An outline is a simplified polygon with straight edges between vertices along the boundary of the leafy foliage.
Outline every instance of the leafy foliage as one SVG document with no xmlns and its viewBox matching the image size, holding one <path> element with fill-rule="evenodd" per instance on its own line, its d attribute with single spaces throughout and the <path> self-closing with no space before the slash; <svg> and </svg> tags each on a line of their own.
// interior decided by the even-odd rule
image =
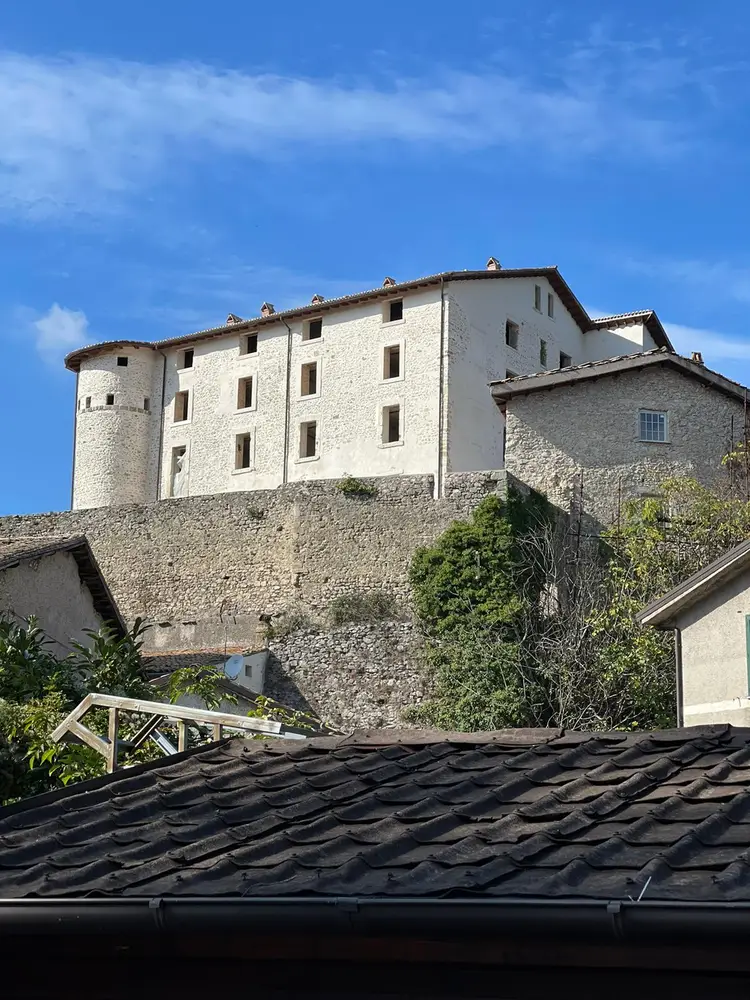
<svg viewBox="0 0 750 1000">
<path fill-rule="evenodd" d="M 377 487 L 373 484 L 368 484 L 350 475 L 346 475 L 336 483 L 336 488 L 346 496 L 360 498 L 365 498 L 377 495 Z"/>
<path fill-rule="evenodd" d="M 337 596 L 330 602 L 329 613 L 331 623 L 335 626 L 351 623 L 370 623 L 386 620 L 395 620 L 398 616 L 398 611 L 395 599 L 392 594 L 382 591 L 354 592 Z"/>
</svg>

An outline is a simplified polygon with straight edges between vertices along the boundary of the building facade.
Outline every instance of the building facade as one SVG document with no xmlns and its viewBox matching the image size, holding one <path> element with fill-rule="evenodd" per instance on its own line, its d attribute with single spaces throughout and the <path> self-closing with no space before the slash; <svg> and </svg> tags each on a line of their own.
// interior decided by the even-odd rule
<svg viewBox="0 0 750 1000">
<path fill-rule="evenodd" d="M 387 278 L 382 288 L 333 300 L 315 296 L 309 306 L 277 313 L 265 302 L 257 319 L 242 320 L 232 314 L 223 326 L 163 342 L 123 341 L 93 345 L 69 354 L 65 365 L 77 374 L 75 447 L 72 504 L 73 509 L 155 501 L 164 498 L 272 488 L 295 480 L 339 478 L 343 476 L 433 475 L 438 496 L 449 473 L 502 468 L 504 421 L 486 386 L 494 380 L 670 344 L 655 314 L 642 312 L 592 321 L 555 267 L 505 270 L 492 258 L 484 271 L 451 272 L 401 284 Z"/>
<path fill-rule="evenodd" d="M 506 471 L 543 494 L 563 510 L 580 510 L 603 527 L 616 523 L 624 500 L 653 493 L 667 477 L 690 476 L 710 486 L 722 475 L 721 461 L 745 427 L 745 388 L 706 368 L 702 361 L 684 358 L 664 349 L 581 365 L 567 370 L 511 379 L 492 386 L 492 394 L 506 420 Z"/>
</svg>

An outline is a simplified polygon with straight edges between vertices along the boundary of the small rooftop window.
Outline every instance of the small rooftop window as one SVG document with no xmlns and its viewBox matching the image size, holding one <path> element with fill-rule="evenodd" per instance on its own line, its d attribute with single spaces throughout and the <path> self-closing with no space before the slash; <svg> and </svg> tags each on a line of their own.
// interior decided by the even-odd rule
<svg viewBox="0 0 750 1000">
<path fill-rule="evenodd" d="M 115 401 L 115 395 L 113 394 L 107 394 L 106 397 L 106 406 L 110 406 L 114 405 Z"/>
<path fill-rule="evenodd" d="M 127 356 L 117 356 L 117 366 L 123 367 L 127 367 L 129 360 Z"/>
<path fill-rule="evenodd" d="M 391 300 L 387 305 L 384 319 L 387 322 L 394 322 L 401 321 L 404 316 L 404 304 L 402 299 Z"/>
<path fill-rule="evenodd" d="M 318 339 L 322 338 L 322 318 L 315 318 L 310 320 L 304 325 L 302 339 L 306 341 Z"/>
<path fill-rule="evenodd" d="M 186 349 L 181 353 L 180 368 L 183 369 L 189 369 L 193 367 L 194 361 L 194 349 Z"/>
</svg>

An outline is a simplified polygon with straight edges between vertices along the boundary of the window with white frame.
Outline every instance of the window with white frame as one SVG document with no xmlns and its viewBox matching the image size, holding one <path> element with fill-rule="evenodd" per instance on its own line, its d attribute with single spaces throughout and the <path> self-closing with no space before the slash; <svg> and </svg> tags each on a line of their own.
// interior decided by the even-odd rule
<svg viewBox="0 0 750 1000">
<path fill-rule="evenodd" d="M 318 453 L 317 421 L 309 421 L 301 423 L 300 430 L 299 455 L 300 459 L 308 459 L 317 457 Z"/>
<path fill-rule="evenodd" d="M 250 433 L 243 433 L 236 436 L 235 461 L 235 470 L 250 469 L 252 465 L 252 438 Z"/>
<path fill-rule="evenodd" d="M 519 337 L 520 329 L 519 324 L 507 318 L 505 328 L 505 339 L 506 345 L 514 349 L 518 349 Z"/>
<path fill-rule="evenodd" d="M 189 390 L 176 392 L 174 399 L 174 407 L 173 422 L 184 422 L 188 420 L 189 414 Z"/>
<path fill-rule="evenodd" d="M 239 380 L 238 385 L 237 410 L 253 408 L 254 403 L 254 376 L 249 376 Z"/>
<path fill-rule="evenodd" d="M 258 334 L 255 333 L 245 335 L 240 338 L 240 355 L 255 355 L 258 351 Z"/>
<path fill-rule="evenodd" d="M 402 426 L 400 405 L 394 404 L 383 408 L 382 415 L 382 440 L 383 444 L 394 444 L 402 442 Z"/>
<path fill-rule="evenodd" d="M 383 381 L 400 378 L 401 374 L 401 353 L 400 344 L 386 346 L 384 349 L 383 366 Z"/>
<path fill-rule="evenodd" d="M 301 375 L 300 396 L 312 396 L 318 394 L 318 365 L 317 360 L 301 365 Z"/>
<path fill-rule="evenodd" d="M 322 318 L 315 318 L 306 322 L 303 327 L 302 337 L 303 341 L 322 339 Z"/>
<path fill-rule="evenodd" d="M 639 413 L 639 437 L 641 441 L 650 442 L 667 442 L 668 424 L 667 412 L 661 411 L 641 410 Z"/>
</svg>

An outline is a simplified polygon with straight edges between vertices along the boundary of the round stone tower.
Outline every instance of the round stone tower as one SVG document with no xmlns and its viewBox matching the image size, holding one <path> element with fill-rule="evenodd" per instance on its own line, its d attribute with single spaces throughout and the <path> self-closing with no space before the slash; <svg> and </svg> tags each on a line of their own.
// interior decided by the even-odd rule
<svg viewBox="0 0 750 1000">
<path fill-rule="evenodd" d="M 81 509 L 129 503 L 145 503 L 157 499 L 156 487 L 162 366 L 162 356 L 149 343 L 120 342 L 78 350 L 66 359 L 66 366 L 78 372 L 72 509 Z"/>
</svg>

